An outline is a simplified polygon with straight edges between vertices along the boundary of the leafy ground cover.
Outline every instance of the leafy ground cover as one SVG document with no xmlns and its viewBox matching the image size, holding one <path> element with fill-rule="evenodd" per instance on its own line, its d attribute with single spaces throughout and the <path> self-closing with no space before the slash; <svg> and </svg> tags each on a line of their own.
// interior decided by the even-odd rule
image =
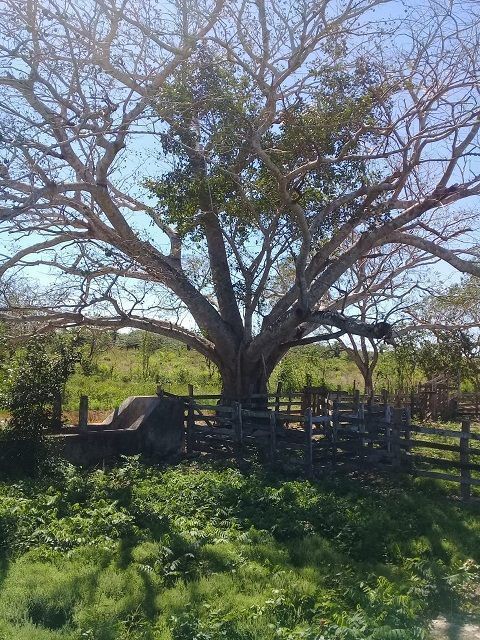
<svg viewBox="0 0 480 640">
<path fill-rule="evenodd" d="M 459 504 L 447 496 L 443 485 L 409 478 L 359 477 L 309 482 L 252 466 L 245 471 L 204 462 L 188 462 L 164 469 L 130 458 L 107 470 L 79 471 L 66 464 L 42 477 L 0 483 L 0 638 L 22 640 L 334 640 L 418 640 L 427 637 L 428 620 L 439 614 L 479 615 L 480 555 L 480 506 Z"/>
</svg>

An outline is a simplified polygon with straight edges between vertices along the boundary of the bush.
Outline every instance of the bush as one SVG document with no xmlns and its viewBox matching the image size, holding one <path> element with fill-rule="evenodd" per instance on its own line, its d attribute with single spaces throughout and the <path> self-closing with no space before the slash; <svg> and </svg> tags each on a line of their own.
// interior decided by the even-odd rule
<svg viewBox="0 0 480 640">
<path fill-rule="evenodd" d="M 47 456 L 45 433 L 54 427 L 58 417 L 55 413 L 55 405 L 64 390 L 67 379 L 73 372 L 78 356 L 74 337 L 63 336 L 52 339 L 32 339 L 26 346 L 25 350 L 17 354 L 7 372 L 1 404 L 11 414 L 6 427 L 1 433 L 2 445 L 3 469 L 7 471 L 34 472 Z"/>
</svg>

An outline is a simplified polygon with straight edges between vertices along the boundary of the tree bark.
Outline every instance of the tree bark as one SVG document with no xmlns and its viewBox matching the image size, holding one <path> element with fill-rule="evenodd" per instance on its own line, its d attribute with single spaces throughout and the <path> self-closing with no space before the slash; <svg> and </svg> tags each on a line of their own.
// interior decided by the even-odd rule
<svg viewBox="0 0 480 640">
<path fill-rule="evenodd" d="M 244 401 L 251 398 L 251 395 L 268 394 L 268 380 L 279 358 L 273 358 L 265 359 L 264 354 L 259 354 L 255 357 L 249 356 L 241 349 L 238 350 L 235 363 L 223 361 L 219 367 L 222 383 L 222 397 L 224 401 L 228 403 L 234 401 Z"/>
<path fill-rule="evenodd" d="M 364 380 L 364 392 L 366 397 L 369 398 L 373 395 L 373 369 L 367 366 L 362 372 Z"/>
</svg>

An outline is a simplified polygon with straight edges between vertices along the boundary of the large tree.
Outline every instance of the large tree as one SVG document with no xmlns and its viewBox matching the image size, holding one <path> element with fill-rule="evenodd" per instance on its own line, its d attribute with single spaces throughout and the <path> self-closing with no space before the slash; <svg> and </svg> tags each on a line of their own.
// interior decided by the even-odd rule
<svg viewBox="0 0 480 640">
<path fill-rule="evenodd" d="M 189 344 L 218 365 L 227 397 L 243 397 L 251 388 L 264 389 L 272 369 L 289 347 L 319 333 L 319 339 L 343 332 L 377 340 L 391 336 L 388 322 L 368 323 L 331 304 L 331 291 L 348 271 L 386 245 L 408 245 L 473 275 L 480 272 L 470 231 L 472 215 L 455 204 L 480 192 L 478 160 L 480 47 L 474 5 L 458 7 L 455 2 L 434 2 L 403 11 L 403 4 L 378 0 L 236 0 L 141 0 L 92 0 L 81 5 L 67 0 L 4 0 L 0 10 L 1 222 L 7 242 L 0 273 L 48 271 L 49 285 L 55 292 L 56 305 L 4 310 L 4 318 L 20 319 L 24 311 L 47 327 L 84 324 L 140 328 L 170 336 Z M 276 287 L 280 275 L 292 274 L 280 296 Z M 382 23 L 385 3 L 395 18 Z"/>
</svg>

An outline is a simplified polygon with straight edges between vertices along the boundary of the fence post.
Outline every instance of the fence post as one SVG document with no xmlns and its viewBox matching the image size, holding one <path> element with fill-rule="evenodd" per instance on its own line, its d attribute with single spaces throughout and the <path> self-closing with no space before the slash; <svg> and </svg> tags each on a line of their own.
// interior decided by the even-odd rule
<svg viewBox="0 0 480 640">
<path fill-rule="evenodd" d="M 276 457 L 276 451 L 277 447 L 276 438 L 276 413 L 271 411 L 269 416 L 270 436 L 270 449 L 269 453 L 271 462 L 274 462 Z"/>
<path fill-rule="evenodd" d="M 385 433 L 387 453 L 391 453 L 391 430 L 392 414 L 392 410 L 390 406 L 386 404 L 385 411 L 385 417 L 384 415 L 385 423 Z"/>
<path fill-rule="evenodd" d="M 54 431 L 60 431 L 62 424 L 62 397 L 60 391 L 57 391 L 54 396 L 52 410 L 52 427 Z"/>
<path fill-rule="evenodd" d="M 193 385 L 189 384 L 188 387 L 188 393 L 189 395 L 187 412 L 186 429 L 186 453 L 188 454 L 192 453 L 194 445 L 194 435 L 193 431 L 194 423 L 194 403 L 193 394 L 194 392 Z"/>
<path fill-rule="evenodd" d="M 278 381 L 277 385 L 275 401 L 275 412 L 279 412 L 280 410 L 280 401 L 282 390 L 283 385 L 282 381 Z"/>
<path fill-rule="evenodd" d="M 243 431 L 242 410 L 242 406 L 240 402 L 234 402 L 232 406 L 234 434 L 235 442 L 242 447 L 243 443 Z"/>
<path fill-rule="evenodd" d="M 337 460 L 337 437 L 339 425 L 339 406 L 338 393 L 337 395 L 337 399 L 333 400 L 332 419 L 332 462 L 335 467 Z"/>
<path fill-rule="evenodd" d="M 461 496 L 463 500 L 469 500 L 471 496 L 471 472 L 468 467 L 469 463 L 469 458 L 470 422 L 469 420 L 462 420 L 462 436 L 460 442 L 460 453 L 461 473 Z"/>
<path fill-rule="evenodd" d="M 311 476 L 313 471 L 313 453 L 312 430 L 312 410 L 310 406 L 306 410 L 304 418 L 305 440 L 305 472 L 307 476 Z"/>
<path fill-rule="evenodd" d="M 392 454 L 392 466 L 395 468 L 399 468 L 401 463 L 401 455 L 400 440 L 402 424 L 402 418 L 403 412 L 401 407 L 395 407 L 393 410 L 393 416 L 391 433 L 392 447 L 391 446 Z"/>
<path fill-rule="evenodd" d="M 80 431 L 87 431 L 88 427 L 88 396 L 82 395 L 80 396 L 79 411 L 79 421 L 78 425 Z"/>
<path fill-rule="evenodd" d="M 358 414 L 360 406 L 360 393 L 359 389 L 354 389 L 353 396 L 353 408 L 354 414 Z"/>
</svg>

